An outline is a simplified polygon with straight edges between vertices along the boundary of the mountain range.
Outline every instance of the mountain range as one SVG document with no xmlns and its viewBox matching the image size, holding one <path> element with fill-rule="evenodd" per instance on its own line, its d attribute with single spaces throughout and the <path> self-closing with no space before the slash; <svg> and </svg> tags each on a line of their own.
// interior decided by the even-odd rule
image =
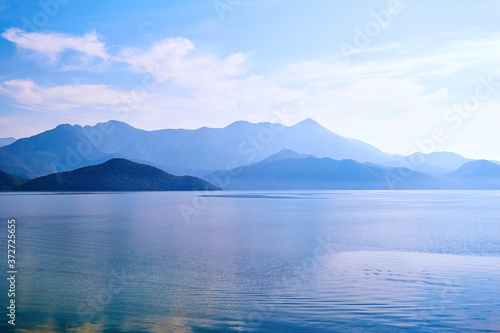
<svg viewBox="0 0 500 333">
<path fill-rule="evenodd" d="M 485 160 L 471 161 L 466 163 L 453 172 L 438 176 L 431 175 L 400 167 L 385 167 L 369 163 L 362 163 L 352 160 L 337 160 L 313 157 L 288 150 L 284 150 L 260 162 L 236 168 L 216 171 L 205 176 L 204 179 L 226 190 L 320 190 L 343 189 L 396 189 L 400 190 L 419 189 L 500 189 L 500 165 Z"/>
<path fill-rule="evenodd" d="M 345 138 L 330 131 L 310 118 L 291 126 L 268 123 L 251 123 L 244 121 L 237 121 L 223 128 L 200 128 L 195 130 L 171 129 L 148 131 L 135 128 L 123 122 L 111 121 L 93 126 L 85 126 L 64 124 L 52 129 L 28 138 L 22 138 L 6 146 L 0 148 L 0 170 L 10 174 L 31 178 L 42 176 L 57 172 L 70 171 L 81 167 L 102 163 L 113 158 L 122 158 L 154 166 L 174 175 L 204 176 L 217 170 L 234 168 L 259 162 L 285 149 L 312 156 L 339 160 L 348 159 L 383 167 L 402 167 L 433 175 L 441 175 L 452 171 L 471 160 L 454 153 L 438 152 L 428 154 L 416 153 L 409 156 L 389 155 L 373 146 L 358 140 Z"/>
<path fill-rule="evenodd" d="M 307 119 L 292 126 L 268 123 L 253 123 L 239 121 L 223 128 L 202 128 L 194 130 L 170 129 L 151 131 L 140 130 L 122 122 L 111 121 L 93 126 L 62 125 L 34 136 L 20 139 L 0 148 L 0 189 L 37 190 L 193 190 L 204 188 L 234 190 L 295 189 L 500 189 L 500 163 L 495 161 L 472 160 L 451 152 L 415 153 L 408 156 L 391 155 L 359 140 L 345 138 L 330 131 L 311 119 Z"/>
<path fill-rule="evenodd" d="M 500 189 L 500 166 L 499 164 L 484 160 L 474 160 L 463 165 L 458 169 L 441 177 L 442 186 L 451 189 Z"/>
<path fill-rule="evenodd" d="M 351 189 L 434 189 L 439 188 L 433 176 L 403 168 L 379 167 L 361 163 L 350 159 L 338 160 L 328 158 L 306 157 L 282 158 L 274 155 L 258 163 L 227 170 L 222 170 L 214 172 L 204 177 L 205 180 L 209 181 L 226 190 L 314 190 Z M 400 174 L 406 176 L 401 178 Z"/>
<path fill-rule="evenodd" d="M 71 171 L 43 176 L 30 180 L 0 172 L 0 190 L 21 191 L 171 191 L 180 190 L 184 191 L 229 190 L 331 190 L 376 189 L 380 190 L 435 189 L 500 189 L 500 165 L 484 160 L 480 160 L 468 162 L 455 171 L 444 175 L 436 177 L 405 168 L 381 167 L 349 160 L 338 161 L 328 158 L 318 158 L 288 150 L 283 150 L 260 162 L 232 169 L 222 170 L 208 174 L 204 180 L 190 176 L 173 176 L 157 168 L 123 159 L 115 158 L 101 164 L 81 168 Z"/>
</svg>

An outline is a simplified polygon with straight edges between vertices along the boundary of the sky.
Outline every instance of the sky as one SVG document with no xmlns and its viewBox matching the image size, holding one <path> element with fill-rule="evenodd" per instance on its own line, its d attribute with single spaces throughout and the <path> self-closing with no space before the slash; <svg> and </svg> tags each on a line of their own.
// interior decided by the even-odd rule
<svg viewBox="0 0 500 333">
<path fill-rule="evenodd" d="M 413 152 L 452 151 L 470 158 L 500 159 L 500 1 L 444 0 L 349 0 L 220 0 L 144 1 L 112 0 L 102 1 L 42 0 L 38 1 L 0 0 L 0 137 L 28 137 L 63 123 L 89 125 L 113 119 L 123 121 L 140 129 L 223 127 L 237 120 L 256 122 L 279 121 L 287 126 L 310 117 L 337 134 L 367 142 L 388 153 L 409 154 Z"/>
</svg>

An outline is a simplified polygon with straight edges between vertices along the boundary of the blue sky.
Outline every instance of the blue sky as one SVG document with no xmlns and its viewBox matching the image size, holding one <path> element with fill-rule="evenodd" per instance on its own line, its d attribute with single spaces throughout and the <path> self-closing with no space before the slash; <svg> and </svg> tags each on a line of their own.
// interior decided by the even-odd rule
<svg viewBox="0 0 500 333">
<path fill-rule="evenodd" d="M 417 151 L 453 151 L 472 158 L 500 159 L 500 107 L 500 1 L 432 0 L 361 1 L 231 0 L 199 1 L 97 1 L 54 0 L 38 1 L 0 0 L 0 137 L 26 137 L 65 123 L 87 125 L 116 118 L 142 129 L 222 127 L 236 120 L 274 121 L 277 114 L 288 114 L 284 122 L 289 125 L 310 117 L 336 133 L 368 142 L 387 152 L 407 154 Z"/>
</svg>

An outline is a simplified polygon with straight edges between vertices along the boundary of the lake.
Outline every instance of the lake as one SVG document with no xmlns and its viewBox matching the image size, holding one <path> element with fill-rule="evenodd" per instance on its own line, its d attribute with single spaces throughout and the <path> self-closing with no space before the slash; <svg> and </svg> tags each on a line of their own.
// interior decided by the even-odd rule
<svg viewBox="0 0 500 333">
<path fill-rule="evenodd" d="M 8 218 L 16 218 L 16 306 L 16 329 L 26 332 L 216 332 L 225 331 L 285 332 L 491 332 L 500 331 L 500 191 L 275 191 L 271 192 L 220 192 L 204 193 L 182 192 L 94 193 L 0 193 L 0 206 L 6 235 Z M 0 301 L 6 306 L 8 285 L 4 278 Z M 0 327 L 3 332 L 9 327 L 4 314 Z M 7 252 L 6 237 L 1 237 L 0 246 Z"/>
</svg>

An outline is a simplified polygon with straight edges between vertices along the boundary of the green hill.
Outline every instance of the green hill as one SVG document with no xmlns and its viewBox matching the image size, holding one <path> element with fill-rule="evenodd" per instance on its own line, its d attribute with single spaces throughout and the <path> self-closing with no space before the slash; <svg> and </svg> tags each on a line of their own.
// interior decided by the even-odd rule
<svg viewBox="0 0 500 333">
<path fill-rule="evenodd" d="M 19 176 L 13 175 L 8 174 L 1 171 L 0 172 L 0 190 L 11 190 L 16 187 L 20 186 L 30 180 L 27 179 Z"/>
<path fill-rule="evenodd" d="M 57 173 L 33 179 L 18 187 L 17 189 L 23 191 L 185 191 L 208 190 L 218 190 L 219 188 L 201 179 L 190 176 L 174 176 L 154 167 L 119 158 L 115 158 L 101 164 L 81 168 L 71 171 L 61 173 Z"/>
</svg>

